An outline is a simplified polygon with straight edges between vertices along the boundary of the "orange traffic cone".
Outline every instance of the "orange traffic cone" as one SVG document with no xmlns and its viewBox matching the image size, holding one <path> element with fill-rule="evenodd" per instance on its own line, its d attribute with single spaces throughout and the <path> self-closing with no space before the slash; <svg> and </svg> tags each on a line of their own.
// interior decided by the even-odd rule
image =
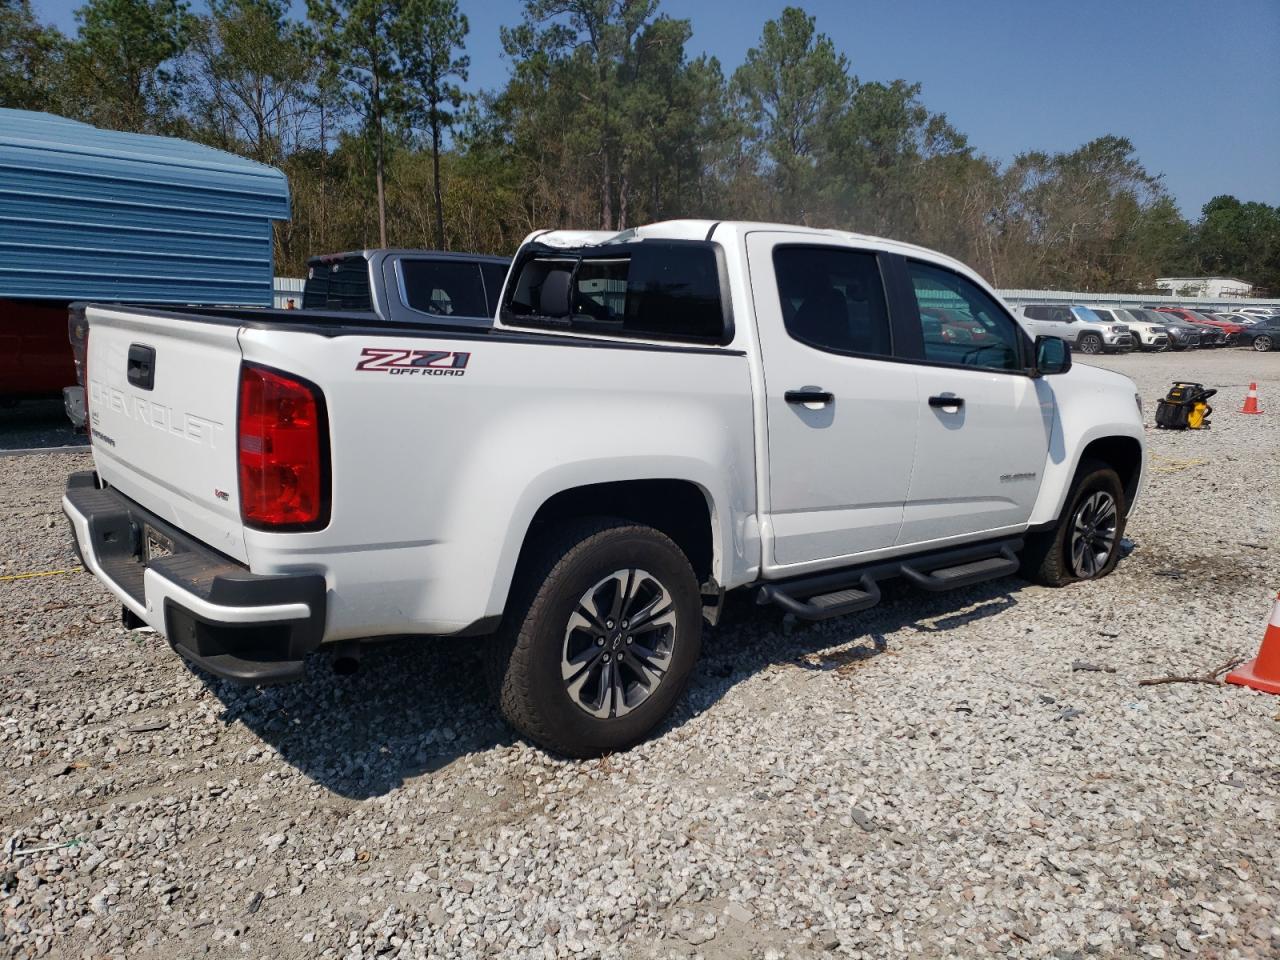
<svg viewBox="0 0 1280 960">
<path fill-rule="evenodd" d="M 1277 598 L 1272 610 L 1259 653 L 1255 659 L 1226 675 L 1226 681 L 1269 693 L 1280 694 L 1280 593 Z"/>
<path fill-rule="evenodd" d="M 1262 412 L 1259 406 L 1256 382 L 1251 382 L 1250 387 L 1245 399 L 1244 404 L 1240 412 L 1244 414 L 1261 414 Z"/>
</svg>

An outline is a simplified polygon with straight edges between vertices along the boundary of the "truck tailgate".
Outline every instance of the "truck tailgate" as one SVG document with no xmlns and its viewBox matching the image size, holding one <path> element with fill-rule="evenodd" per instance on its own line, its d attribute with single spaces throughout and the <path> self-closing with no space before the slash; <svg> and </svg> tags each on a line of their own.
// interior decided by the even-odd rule
<svg viewBox="0 0 1280 960">
<path fill-rule="evenodd" d="M 123 308 L 90 307 L 85 311 L 89 324 L 87 375 L 92 444 L 98 473 L 103 480 L 163 519 L 219 551 L 243 562 L 247 559 L 239 507 L 236 444 L 236 421 L 241 354 L 236 323 L 198 322 Z"/>
</svg>

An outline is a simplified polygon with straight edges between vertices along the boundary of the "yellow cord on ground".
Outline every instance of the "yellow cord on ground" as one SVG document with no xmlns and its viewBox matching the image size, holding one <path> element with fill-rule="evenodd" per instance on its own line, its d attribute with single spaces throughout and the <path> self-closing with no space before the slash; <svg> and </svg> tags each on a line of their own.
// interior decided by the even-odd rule
<svg viewBox="0 0 1280 960">
<path fill-rule="evenodd" d="M 47 571 L 30 572 L 10 575 L 0 575 L 0 581 L 12 581 L 53 576 L 83 572 L 83 567 L 76 567 L 67 569 Z"/>
<path fill-rule="evenodd" d="M 1208 464 L 1208 460 L 1200 458 L 1190 458 L 1184 459 L 1174 458 L 1153 453 L 1149 456 L 1153 462 L 1153 472 L 1160 473 L 1173 473 L 1193 467 Z"/>
</svg>

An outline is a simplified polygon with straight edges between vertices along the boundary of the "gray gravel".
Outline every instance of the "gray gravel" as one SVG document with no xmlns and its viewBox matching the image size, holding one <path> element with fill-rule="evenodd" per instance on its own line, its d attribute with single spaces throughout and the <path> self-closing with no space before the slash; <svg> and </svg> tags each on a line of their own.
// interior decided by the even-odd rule
<svg viewBox="0 0 1280 960">
<path fill-rule="evenodd" d="M 814 627 L 747 608 L 711 634 L 686 707 L 657 738 L 626 754 L 591 762 L 562 762 L 513 739 L 497 721 L 478 679 L 474 642 L 399 642 L 372 650 L 357 678 L 334 678 L 320 655 L 303 684 L 249 691 L 192 674 L 156 636 L 122 633 L 110 595 L 84 573 L 0 582 L 0 765 L 0 953 L 18 957 L 685 957 L 1273 957 L 1280 953 L 1280 768 L 1275 764 L 1280 698 L 1200 683 L 1137 687 L 1140 678 L 1199 672 L 1256 649 L 1279 577 L 1280 357 L 1233 351 L 1100 359 L 1137 378 L 1150 412 L 1172 378 L 1198 379 L 1223 389 L 1211 432 L 1150 435 L 1154 464 L 1145 502 L 1129 531 L 1139 548 L 1106 582 L 1054 592 L 1009 580 L 939 597 L 897 587 L 874 612 Z M 0 526 L 0 577 L 75 565 L 58 505 L 64 474 L 89 462 L 72 453 L 0 460 L 0 490 L 10 511 Z M 1248 380 L 1259 380 L 1266 416 L 1236 415 Z"/>
</svg>

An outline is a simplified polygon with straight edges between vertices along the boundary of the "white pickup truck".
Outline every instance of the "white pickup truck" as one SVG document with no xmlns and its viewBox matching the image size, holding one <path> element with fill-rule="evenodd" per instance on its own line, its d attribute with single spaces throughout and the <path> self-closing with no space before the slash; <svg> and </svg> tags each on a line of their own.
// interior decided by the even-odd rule
<svg viewBox="0 0 1280 960">
<path fill-rule="evenodd" d="M 96 471 L 71 476 L 63 505 L 85 565 L 122 601 L 126 623 L 156 629 L 188 660 L 219 676 L 262 683 L 299 677 L 308 653 L 327 643 L 345 651 L 374 636 L 490 635 L 492 677 L 505 718 L 533 741 L 579 757 L 623 748 L 648 734 L 673 708 L 695 667 L 703 620 L 716 621 L 726 591 L 744 588 L 803 619 L 826 619 L 874 606 L 882 579 L 901 576 L 927 591 L 954 588 L 1018 572 L 1057 586 L 1110 573 L 1144 473 L 1141 405 L 1127 377 L 1072 362 L 1062 339 L 1029 337 L 986 284 L 959 262 L 911 245 L 843 232 L 764 224 L 673 220 L 616 234 L 560 231 L 531 234 L 516 255 L 492 329 L 362 322 L 343 314 L 87 307 L 70 322 L 85 373 Z"/>
</svg>

